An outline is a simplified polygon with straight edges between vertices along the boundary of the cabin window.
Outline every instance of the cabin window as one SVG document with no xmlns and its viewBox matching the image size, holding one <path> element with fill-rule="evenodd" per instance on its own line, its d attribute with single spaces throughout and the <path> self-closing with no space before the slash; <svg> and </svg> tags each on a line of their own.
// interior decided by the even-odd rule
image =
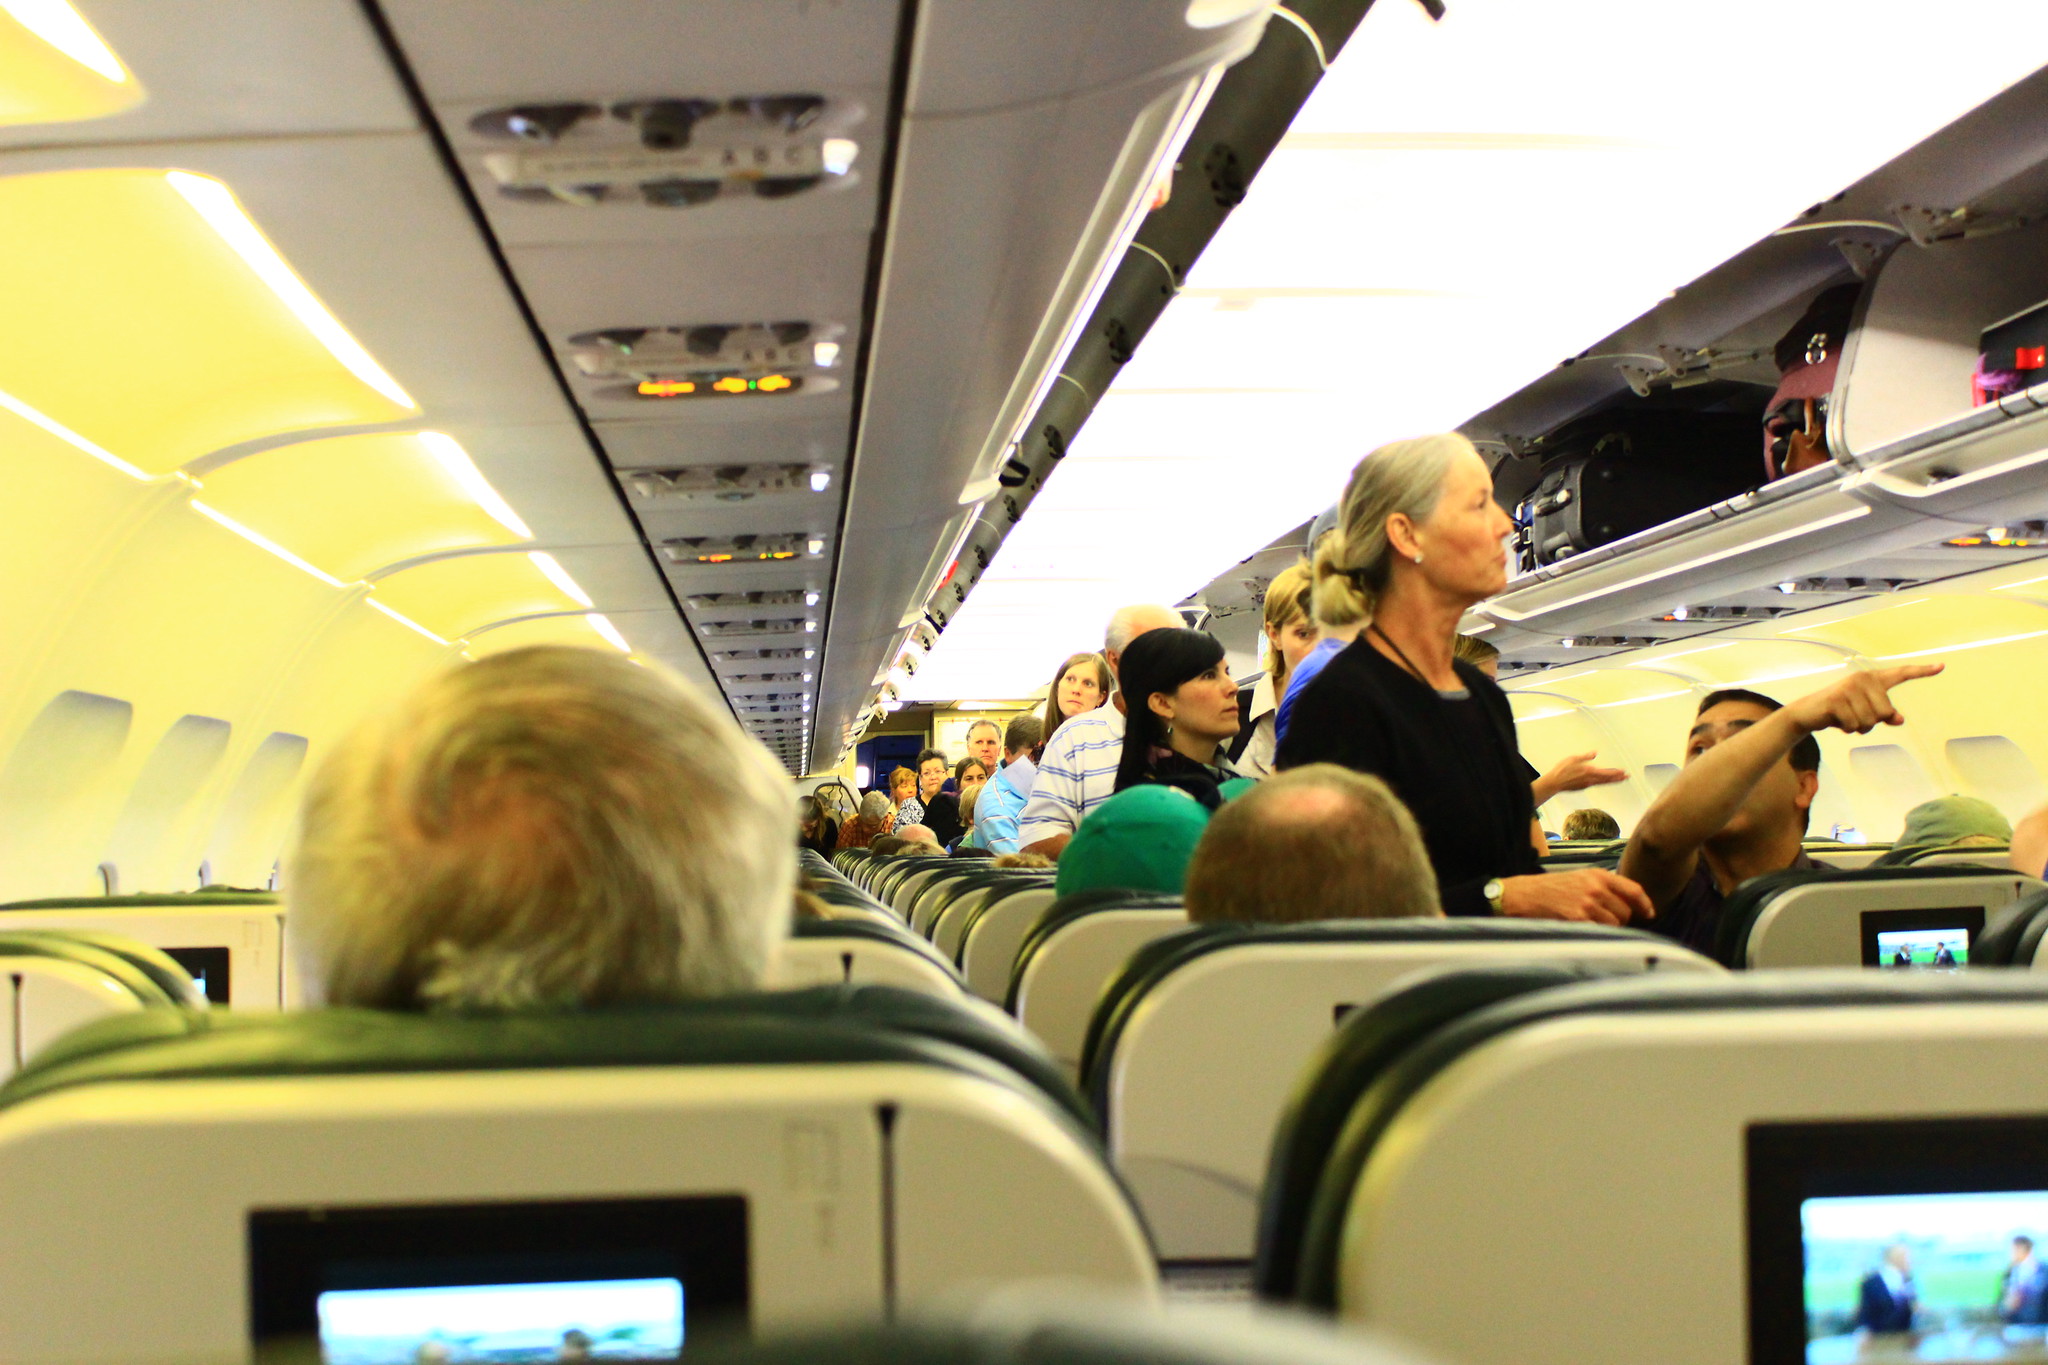
<svg viewBox="0 0 2048 1365">
<path fill-rule="evenodd" d="M 1849 765 L 1855 780 L 1852 796 L 1858 813 L 1857 826 L 1874 837 L 1887 841 L 1895 840 L 1903 825 L 1906 813 L 1920 803 L 1941 794 L 1919 759 L 1898 744 L 1867 744 L 1854 747 L 1849 751 Z"/>
<path fill-rule="evenodd" d="M 100 893 L 99 875 L 86 873 L 104 847 L 107 814 L 114 807 L 112 783 L 132 725 L 134 708 L 126 701 L 82 691 L 65 691 L 54 697 L 30 723 L 0 769 L 0 898 Z"/>
<path fill-rule="evenodd" d="M 2017 744 L 2002 735 L 1983 735 L 1951 739 L 1945 747 L 1946 755 L 1962 792 L 1988 801 L 2013 821 L 2048 800 L 2048 788 L 2034 764 Z"/>
<path fill-rule="evenodd" d="M 1653 797 L 1662 793 L 1679 772 L 1679 765 L 1666 763 L 1647 764 L 1643 770 L 1643 781 Z"/>
<path fill-rule="evenodd" d="M 226 754 L 232 731 L 228 721 L 188 714 L 178 719 L 163 735 L 143 765 L 117 819 L 107 847 L 108 862 L 126 867 L 137 890 L 167 890 L 173 888 L 205 826 L 195 827 L 195 810 Z"/>
<path fill-rule="evenodd" d="M 306 759 L 308 741 L 301 736 L 279 732 L 267 736 L 250 758 L 224 803 L 209 851 L 209 865 L 220 884 L 245 887 L 264 883 L 275 860 L 289 819 L 291 793 Z"/>
</svg>

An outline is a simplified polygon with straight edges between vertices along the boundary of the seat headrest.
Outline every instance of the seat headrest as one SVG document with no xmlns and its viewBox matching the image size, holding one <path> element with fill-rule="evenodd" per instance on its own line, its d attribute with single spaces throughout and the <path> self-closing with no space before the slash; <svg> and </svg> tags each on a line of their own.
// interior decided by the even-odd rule
<svg viewBox="0 0 2048 1365">
<path fill-rule="evenodd" d="M 1822 881 L 1834 884 L 1857 882 L 1888 883 L 1997 876 L 2019 877 L 2007 868 L 1871 866 L 1860 868 L 1789 869 L 1762 874 L 1742 884 L 1726 898 L 1716 932 L 1714 956 L 1722 964 L 1736 969 L 1743 965 L 1748 938 L 1763 910 L 1777 896 L 1796 887 Z"/>
<path fill-rule="evenodd" d="M 1099 888 L 1059 897 L 1045 910 L 1027 933 L 1013 962 L 1011 977 L 1006 994 L 1005 1007 L 1015 1013 L 1024 975 L 1028 967 L 1047 941 L 1062 928 L 1097 912 L 1116 910 L 1182 910 L 1180 896 L 1120 889 Z"/>
<path fill-rule="evenodd" d="M 63 909 L 110 910 L 159 907 L 212 907 L 236 905 L 277 905 L 280 897 L 274 892 L 236 889 L 204 889 L 199 891 L 168 893 L 142 893 L 112 896 L 44 898 L 0 903 L 0 912 L 11 910 Z"/>
<path fill-rule="evenodd" d="M 205 1000 L 190 976 L 163 952 L 115 935 L 71 930 L 16 930 L 0 932 L 0 958 L 38 957 L 66 961 L 90 968 L 114 981 L 144 1005 L 206 1008 Z"/>
<path fill-rule="evenodd" d="M 916 992 L 875 985 L 835 984 L 816 988 L 577 1011 L 534 1011 L 487 1015 L 419 1014 L 348 1008 L 247 1015 L 156 1010 L 98 1021 L 59 1039 L 0 1088 L 0 1107 L 73 1086 L 110 1081 L 638 1066 L 781 1065 L 866 1062 L 924 1063 L 991 1076 L 1037 1096 L 1092 1133 L 1094 1118 L 1048 1054 L 1019 1030 L 967 1007 Z"/>
</svg>

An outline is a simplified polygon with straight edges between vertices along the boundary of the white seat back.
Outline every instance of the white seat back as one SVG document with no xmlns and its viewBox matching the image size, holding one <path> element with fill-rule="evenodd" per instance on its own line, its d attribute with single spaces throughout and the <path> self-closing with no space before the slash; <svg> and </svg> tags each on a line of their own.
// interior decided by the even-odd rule
<svg viewBox="0 0 2048 1365">
<path fill-rule="evenodd" d="M 783 944 L 779 964 L 771 983 L 774 987 L 788 989 L 844 982 L 893 986 L 955 1000 L 964 994 L 963 984 L 950 965 L 913 945 L 866 938 L 817 937 L 792 939 Z"/>
<path fill-rule="evenodd" d="M 1912 872 L 1907 869 L 1873 869 L 1860 875 L 1814 878 L 1765 897 L 1742 942 L 1742 964 L 1754 968 L 1887 965 L 1895 951 L 1918 942 L 1911 935 L 1922 930 L 1963 930 L 1973 939 L 1990 914 L 2043 885 L 2039 880 L 2010 872 L 1969 872 L 1958 869 L 1941 875 L 1888 875 Z M 1959 963 L 1968 961 L 1966 949 L 1952 953 Z"/>
<path fill-rule="evenodd" d="M 1021 965 L 1011 1001 L 1012 1011 L 1027 1030 L 1041 1041 L 1071 1077 L 1078 1078 L 1089 1021 L 1105 988 L 1121 971 L 1131 954 L 1154 939 L 1188 926 L 1184 910 L 1178 908 L 1100 909 L 1061 926 Z"/>
<path fill-rule="evenodd" d="M 1443 1026 L 1367 1092 L 1374 1122 L 1362 1169 L 1343 1203 L 1336 1292 L 1342 1317 L 1394 1333 L 1447 1362 L 1552 1365 L 1654 1360 L 1669 1365 L 1808 1359 L 1796 1309 L 1789 1343 L 1752 1340 L 1752 1299 L 1799 1291 L 1801 1178 L 1795 1173 L 1789 1207 L 1762 1208 L 1758 1193 L 1782 1185 L 1785 1172 L 1758 1155 L 1761 1135 L 1809 1131 L 1818 1161 L 1873 1161 L 1865 1187 L 1822 1172 L 1833 1195 L 1941 1188 L 1968 1191 L 2003 1154 L 1957 1146 L 1945 1171 L 1924 1168 L 1924 1149 L 1905 1163 L 1924 1184 L 1900 1187 L 1898 1169 L 1883 1170 L 1887 1137 L 1930 1121 L 2033 1120 L 2032 1151 L 2048 1139 L 2048 1069 L 2012 1064 L 2048 1050 L 2048 985 L 2025 973 L 1889 976 L 1856 970 L 1720 977 L 1660 975 L 1537 991 Z M 1975 1358 L 1962 1337 L 1860 1344 L 1845 1335 L 1817 1346 L 1811 1360 Z M 1892 1210 L 1842 1285 L 1826 1290 L 1832 1305 L 1871 1269 L 1887 1239 L 1939 1239 L 1947 1229 Z M 1757 1228 L 1790 1219 L 1792 1247 L 1766 1255 Z M 1994 1284 L 2008 1228 L 1985 1238 L 1984 1283 Z M 1939 1084 L 1901 1084 L 1903 1062 Z M 1991 1295 L 1964 1291 L 1988 1315 Z"/>
<path fill-rule="evenodd" d="M 1107 1128 L 1111 1156 L 1146 1215 L 1164 1260 L 1249 1260 L 1254 1250 L 1260 1185 L 1282 1111 L 1310 1061 L 1350 1011 L 1369 1005 L 1419 972 L 1441 967 L 1528 963 L 1584 965 L 1617 971 L 1723 972 L 1718 964 L 1660 938 L 1624 931 L 1507 922 L 1383 921 L 1353 926 L 1315 925 L 1228 938 L 1193 929 L 1168 957 L 1122 994 L 1103 1001 L 1112 1018 L 1086 1079 Z M 1363 936 L 1351 942 L 1334 936 L 1348 930 Z M 1306 937 L 1328 928 L 1330 938 Z"/>
<path fill-rule="evenodd" d="M 985 908 L 961 939 L 957 957 L 970 990 L 983 999 L 1001 1002 L 1005 997 L 1019 950 L 1032 926 L 1057 897 L 1055 886 L 1034 884 L 1006 894 Z"/>
<path fill-rule="evenodd" d="M 284 907 L 271 903 L 239 903 L 210 905 L 195 901 L 184 904 L 8 909 L 0 913 L 0 929 L 81 929 L 118 934 L 170 953 L 197 976 L 207 971 L 209 999 L 237 1010 L 275 1010 L 296 1002 L 296 982 L 289 981 L 284 936 Z M 223 993 L 216 968 L 225 961 L 228 987 Z"/>
</svg>

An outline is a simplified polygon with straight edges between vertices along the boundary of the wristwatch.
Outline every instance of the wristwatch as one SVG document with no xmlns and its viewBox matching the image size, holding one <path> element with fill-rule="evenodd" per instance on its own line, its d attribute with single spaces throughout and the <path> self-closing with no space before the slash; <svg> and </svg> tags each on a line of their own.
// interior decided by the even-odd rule
<svg viewBox="0 0 2048 1365">
<path fill-rule="evenodd" d="M 1484 883 L 1483 895 L 1495 915 L 1503 913 L 1504 884 L 1501 878 L 1493 878 Z"/>
</svg>

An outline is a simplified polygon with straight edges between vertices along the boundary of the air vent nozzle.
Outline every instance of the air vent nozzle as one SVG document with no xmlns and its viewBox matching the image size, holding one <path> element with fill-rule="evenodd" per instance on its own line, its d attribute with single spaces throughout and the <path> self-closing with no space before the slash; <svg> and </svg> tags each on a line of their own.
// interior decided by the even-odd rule
<svg viewBox="0 0 2048 1365">
<path fill-rule="evenodd" d="M 652 501 L 691 503 L 735 503 L 749 501 L 760 496 L 805 493 L 817 488 L 821 481 L 829 483 L 830 471 L 816 466 L 797 464 L 760 464 L 629 471 L 623 477 L 639 497 Z"/>
</svg>

